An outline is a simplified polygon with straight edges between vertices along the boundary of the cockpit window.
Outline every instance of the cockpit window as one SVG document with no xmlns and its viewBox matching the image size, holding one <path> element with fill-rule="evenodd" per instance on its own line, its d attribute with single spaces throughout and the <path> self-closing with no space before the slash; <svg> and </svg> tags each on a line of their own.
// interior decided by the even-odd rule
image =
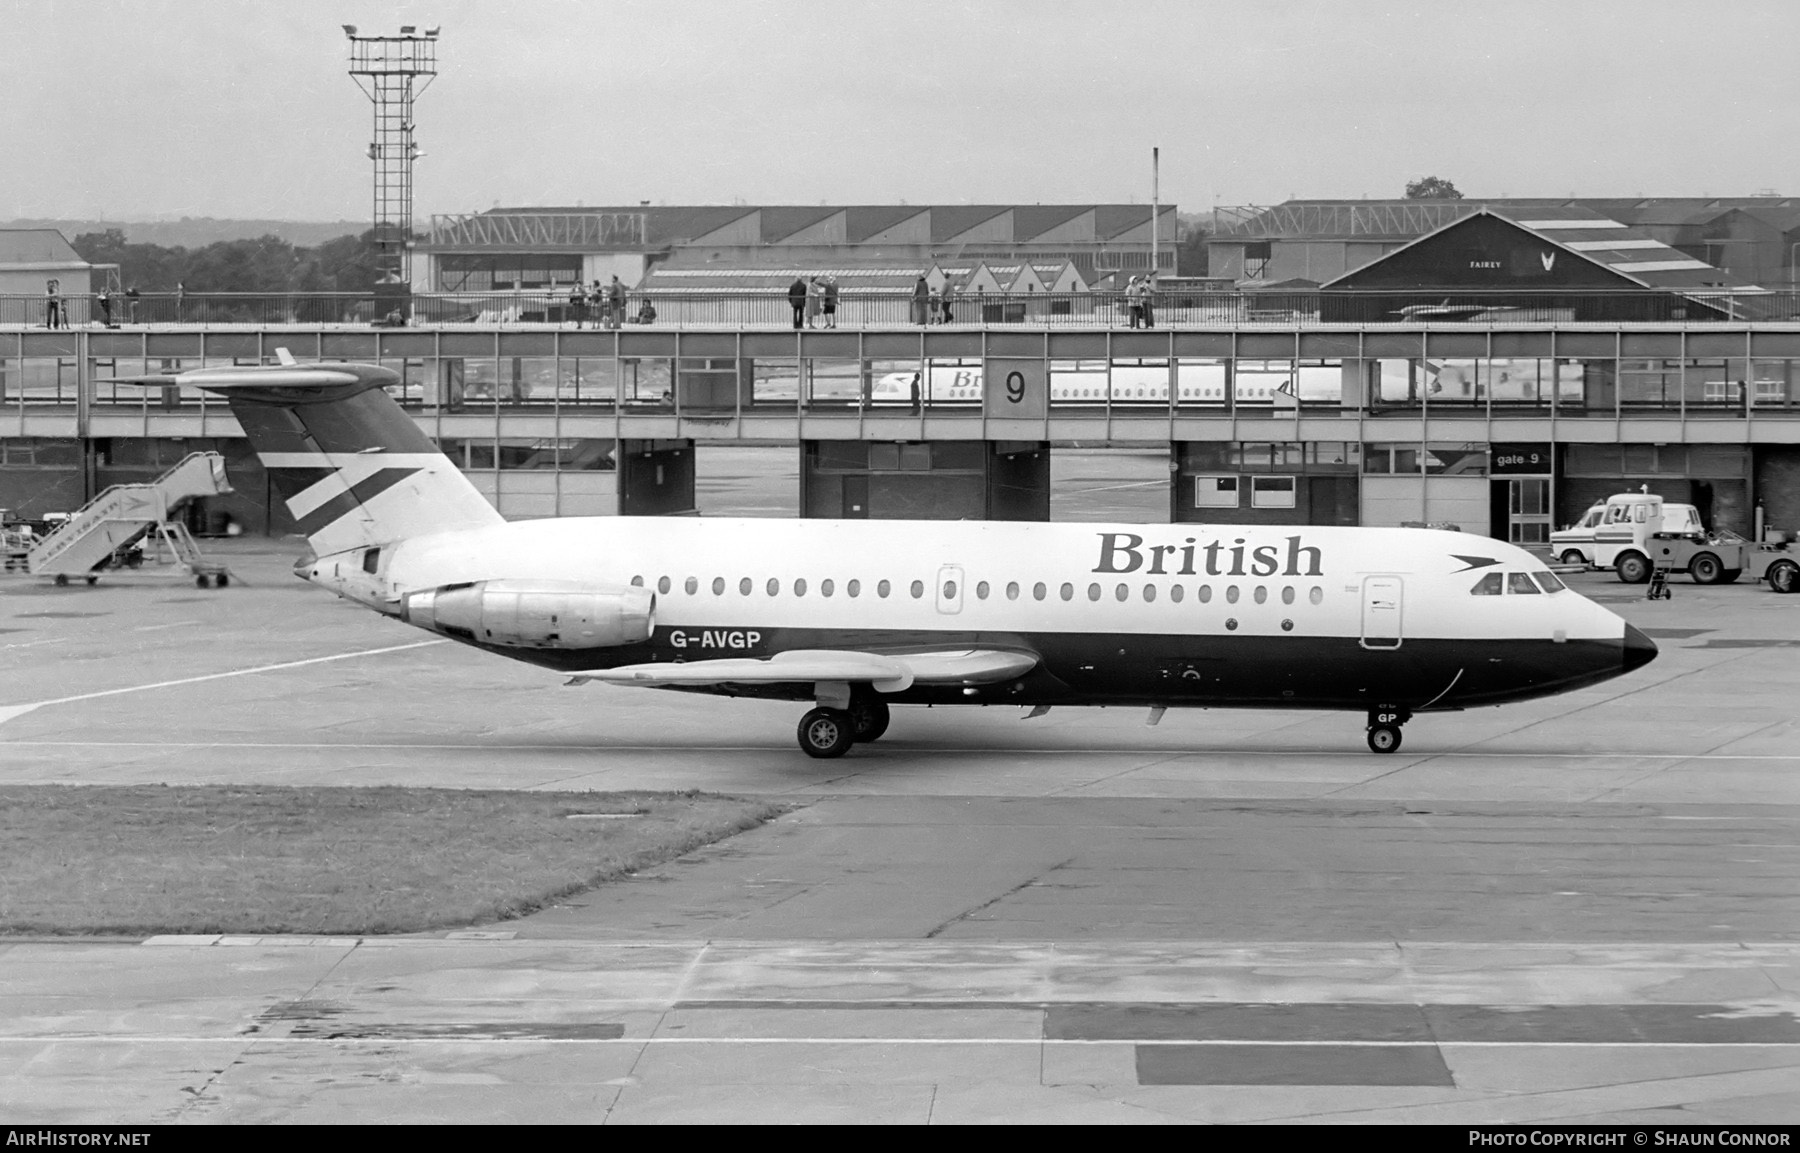
<svg viewBox="0 0 1800 1153">
<path fill-rule="evenodd" d="M 1545 593 L 1556 593 L 1566 588 L 1565 583 L 1552 573 L 1545 571 L 1531 574 Z"/>
<path fill-rule="evenodd" d="M 1529 574 L 1516 572 L 1506 574 L 1508 594 L 1521 594 L 1538 595 L 1540 591 L 1537 585 L 1533 583 Z"/>
<path fill-rule="evenodd" d="M 1497 596 L 1503 594 L 1503 574 L 1496 572 L 1491 572 L 1482 576 L 1470 590 L 1471 595 L 1482 596 Z"/>
</svg>

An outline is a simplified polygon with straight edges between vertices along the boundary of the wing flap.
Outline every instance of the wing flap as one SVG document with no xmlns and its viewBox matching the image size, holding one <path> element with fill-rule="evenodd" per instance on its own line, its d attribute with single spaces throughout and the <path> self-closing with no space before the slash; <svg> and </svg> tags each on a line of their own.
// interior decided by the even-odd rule
<svg viewBox="0 0 1800 1153">
<path fill-rule="evenodd" d="M 1039 658 L 1032 654 L 1000 650 L 962 650 L 964 651 L 908 654 L 894 658 L 908 665 L 916 683 L 978 685 L 1008 680 L 1027 673 L 1039 663 Z"/>
<path fill-rule="evenodd" d="M 820 650 L 792 650 L 766 658 L 723 658 L 673 663 L 651 663 L 574 673 L 567 683 L 571 685 L 593 682 L 649 687 L 804 682 L 837 682 L 868 683 L 882 692 L 899 692 L 910 686 L 913 677 L 905 665 L 893 659 L 867 653 Z"/>
<path fill-rule="evenodd" d="M 937 685 L 975 685 L 1007 680 L 1031 671 L 1038 663 L 1036 655 L 998 650 L 981 650 L 896 654 L 830 650 L 793 650 L 765 658 L 722 658 L 670 663 L 657 662 L 573 673 L 567 683 L 573 685 L 592 682 L 649 687 L 816 682 L 869 683 L 880 692 L 900 692 L 915 683 Z"/>
</svg>

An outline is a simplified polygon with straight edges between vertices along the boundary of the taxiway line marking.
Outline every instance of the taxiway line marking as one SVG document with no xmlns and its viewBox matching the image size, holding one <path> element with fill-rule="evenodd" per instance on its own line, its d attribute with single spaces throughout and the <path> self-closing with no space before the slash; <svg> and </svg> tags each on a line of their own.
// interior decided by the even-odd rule
<svg viewBox="0 0 1800 1153">
<path fill-rule="evenodd" d="M 303 750 L 369 750 L 595 752 L 766 752 L 787 750 L 789 745 L 658 745 L 474 743 L 365 742 L 93 741 L 26 740 L 10 742 L 22 746 L 81 748 L 171 748 L 194 749 L 225 748 Z M 1157 758 L 1157 763 L 1193 756 L 1289 758 L 1299 755 L 1322 755 L 1315 750 L 1119 748 L 1037 748 L 1021 746 L 964 747 L 888 746 L 896 752 L 941 755 L 1128 756 Z M 1619 761 L 1800 761 L 1800 752 L 1785 754 L 1575 753 L 1522 750 L 1509 752 L 1451 751 L 1416 754 L 1419 759 L 1511 759 L 1528 758 Z M 73 697 L 16 707 L 26 709 L 87 698 Z M 317 659 L 332 660 L 395 650 L 384 649 Z M 243 674 L 291 666 L 280 665 L 244 670 Z M 192 679 L 198 681 L 239 674 L 230 673 Z M 139 690 L 133 687 L 93 695 Z M 7 706 L 0 706 L 0 719 L 5 718 Z M 449 643 L 431 640 L 422 644 Z"/>
<path fill-rule="evenodd" d="M 1800 1042 L 1499 1041 L 1383 1040 L 1286 1040 L 1002 1037 L 994 1038 L 898 1037 L 710 1037 L 664 1036 L 597 1038 L 493 1036 L 261 1036 L 187 1037 L 153 1036 L 65 1036 L 51 1035 L 0 1035 L 0 1044 L 32 1043 L 231 1044 L 258 1046 L 293 1044 L 310 1045 L 376 1044 L 687 1045 L 704 1044 L 727 1045 L 1103 1045 L 1319 1047 L 1434 1047 L 1442 1049 L 1647 1049 L 1800 1050 Z"/>
<path fill-rule="evenodd" d="M 363 650 L 164 681 L 141 685 L 129 686 L 14 705 L 0 706 L 0 723 L 39 708 L 112 696 L 300 667 L 359 657 L 378 655 L 446 643 L 442 640 L 428 640 L 367 650 Z"/>
</svg>

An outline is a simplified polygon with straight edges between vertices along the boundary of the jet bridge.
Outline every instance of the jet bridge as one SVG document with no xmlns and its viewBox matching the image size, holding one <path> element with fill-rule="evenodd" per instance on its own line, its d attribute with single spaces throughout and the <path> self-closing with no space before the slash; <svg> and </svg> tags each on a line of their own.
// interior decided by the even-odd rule
<svg viewBox="0 0 1800 1153">
<path fill-rule="evenodd" d="M 26 556 L 29 574 L 55 577 L 58 584 L 66 584 L 71 576 L 82 576 L 92 583 L 117 552 L 154 533 L 166 541 L 175 536 L 174 552 L 202 579 L 213 573 L 203 570 L 198 553 L 179 525 L 169 525 L 170 512 L 192 498 L 231 493 L 222 457 L 218 452 L 193 452 L 152 483 L 113 485 L 102 492 L 56 530 L 37 542 Z"/>
</svg>

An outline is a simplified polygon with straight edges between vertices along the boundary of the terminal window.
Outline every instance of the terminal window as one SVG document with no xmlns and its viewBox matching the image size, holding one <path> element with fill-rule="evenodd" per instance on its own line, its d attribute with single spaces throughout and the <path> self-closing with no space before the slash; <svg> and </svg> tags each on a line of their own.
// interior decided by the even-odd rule
<svg viewBox="0 0 1800 1153">
<path fill-rule="evenodd" d="M 1239 486 L 1241 478 L 1235 476 L 1198 476 L 1194 478 L 1195 488 L 1195 506 L 1199 508 L 1240 508 Z"/>
</svg>

